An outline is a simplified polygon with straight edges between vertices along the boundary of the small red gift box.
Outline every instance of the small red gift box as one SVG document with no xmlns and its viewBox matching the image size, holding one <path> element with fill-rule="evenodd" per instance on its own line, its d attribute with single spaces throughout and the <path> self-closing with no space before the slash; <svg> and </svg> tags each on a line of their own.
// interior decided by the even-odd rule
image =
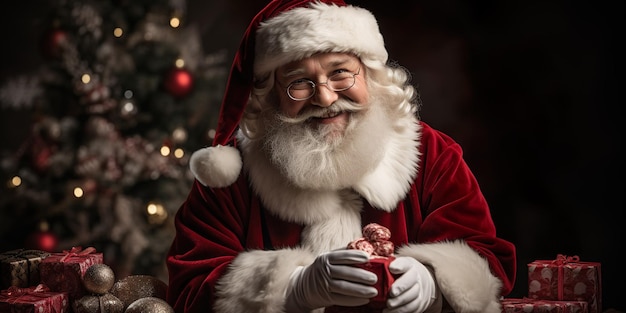
<svg viewBox="0 0 626 313">
<path fill-rule="evenodd" d="M 68 294 L 64 292 L 52 292 L 44 285 L 40 284 L 37 286 L 26 288 L 20 288 L 13 286 L 0 292 L 0 312 L 15 313 L 62 313 L 69 312 L 69 303 Z"/>
<path fill-rule="evenodd" d="M 367 270 L 377 275 L 378 279 L 376 284 L 374 286 L 378 290 L 378 295 L 370 300 L 370 303 L 366 306 L 373 309 L 381 309 L 386 308 L 386 303 L 391 286 L 395 279 L 394 275 L 389 272 L 389 264 L 396 258 L 392 256 L 390 257 L 372 257 L 368 263 L 360 264 L 356 265 L 359 267 Z"/>
<path fill-rule="evenodd" d="M 521 299 L 517 298 L 506 298 L 501 300 L 502 308 L 502 313 L 588 313 L 588 303 L 585 301 L 568 301 L 546 300 L 542 300 L 525 298 Z"/>
<path fill-rule="evenodd" d="M 365 305 L 356 307 L 348 307 L 334 306 L 325 310 L 326 313 L 338 312 L 345 313 L 369 313 L 382 312 L 382 309 L 386 308 L 386 303 L 391 286 L 397 275 L 392 274 L 389 270 L 389 264 L 396 258 L 392 256 L 387 257 L 372 257 L 368 263 L 354 265 L 367 270 L 377 275 L 378 279 L 376 284 L 373 286 L 378 290 L 378 295 L 373 298 L 371 298 L 369 303 Z"/>
<path fill-rule="evenodd" d="M 571 257 L 559 254 L 555 260 L 537 260 L 528 264 L 528 297 L 533 299 L 552 300 L 585 301 L 588 303 L 589 313 L 598 313 L 602 312 L 601 291 L 601 267 L 599 262 L 580 262 L 579 257 L 575 255 Z"/>
<path fill-rule="evenodd" d="M 41 262 L 40 266 L 41 282 L 49 287 L 53 291 L 59 291 L 68 292 L 70 300 L 78 299 L 86 294 L 83 284 L 83 277 L 88 268 L 95 264 L 103 264 L 103 257 L 102 253 L 97 253 L 94 247 L 83 249 L 79 247 L 75 247 L 70 250 L 59 253 L 53 253 Z"/>
<path fill-rule="evenodd" d="M 16 250 L 7 251 L 0 254 L 0 289 L 6 289 L 12 286 L 19 287 L 25 287 L 34 286 L 40 283 L 39 263 L 50 254 L 46 252 L 37 250 L 16 249 Z"/>
</svg>

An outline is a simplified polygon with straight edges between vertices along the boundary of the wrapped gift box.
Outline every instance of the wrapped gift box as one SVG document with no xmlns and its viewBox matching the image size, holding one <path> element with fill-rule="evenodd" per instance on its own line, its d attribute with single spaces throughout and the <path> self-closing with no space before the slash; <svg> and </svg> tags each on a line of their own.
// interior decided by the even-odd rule
<svg viewBox="0 0 626 313">
<path fill-rule="evenodd" d="M 378 279 L 376 284 L 374 286 L 378 290 L 378 295 L 371 299 L 370 303 L 366 306 L 373 309 L 382 309 L 386 307 L 386 302 L 390 288 L 395 279 L 394 275 L 390 273 L 388 268 L 390 263 L 396 258 L 393 257 L 372 257 L 368 263 L 356 265 L 377 275 Z"/>
<path fill-rule="evenodd" d="M 83 277 L 88 268 L 95 264 L 103 264 L 103 255 L 91 247 L 84 249 L 76 247 L 70 250 L 59 253 L 53 253 L 40 263 L 40 268 L 41 282 L 50 288 L 50 290 L 60 292 L 68 292 L 70 300 L 78 299 L 85 295 L 86 293 L 83 283 Z"/>
<path fill-rule="evenodd" d="M 25 288 L 20 288 L 12 286 L 7 289 L 0 292 L 0 312 L 15 313 L 62 313 L 69 312 L 69 301 L 68 294 L 64 292 L 52 292 L 43 283 L 36 286 Z"/>
<path fill-rule="evenodd" d="M 327 313 L 339 312 L 344 313 L 356 313 L 360 312 L 365 313 L 371 313 L 382 312 L 382 309 L 386 308 L 386 302 L 392 283 L 395 281 L 396 275 L 391 274 L 388 268 L 390 263 L 396 258 L 391 256 L 389 257 L 372 257 L 368 263 L 354 265 L 367 270 L 377 275 L 378 279 L 376 284 L 374 286 L 378 290 L 378 295 L 370 300 L 370 302 L 366 305 L 355 307 L 344 307 L 336 306 L 328 308 L 324 311 Z"/>
<path fill-rule="evenodd" d="M 542 300 L 526 298 L 506 298 L 501 300 L 502 308 L 502 313 L 588 313 L 588 303 L 585 301 L 569 301 L 547 300 Z"/>
<path fill-rule="evenodd" d="M 528 297 L 533 299 L 550 300 L 585 301 L 588 303 L 589 313 L 598 313 L 602 312 L 601 269 L 600 263 L 596 262 L 581 262 L 578 256 L 572 256 L 558 255 L 555 260 L 537 260 L 528 264 Z"/>
<path fill-rule="evenodd" d="M 0 289 L 6 289 L 12 286 L 25 288 L 24 287 L 34 286 L 40 283 L 40 278 L 39 263 L 50 254 L 39 250 L 32 250 L 18 249 L 15 250 L 4 252 L 0 254 Z"/>
</svg>

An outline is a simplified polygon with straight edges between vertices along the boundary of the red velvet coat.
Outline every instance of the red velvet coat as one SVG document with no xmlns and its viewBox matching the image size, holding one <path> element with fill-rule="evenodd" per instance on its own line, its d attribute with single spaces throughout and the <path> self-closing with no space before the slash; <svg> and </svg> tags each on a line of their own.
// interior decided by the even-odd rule
<svg viewBox="0 0 626 313">
<path fill-rule="evenodd" d="M 472 309 L 471 304 L 465 304 L 466 298 L 495 302 L 499 296 L 510 293 L 515 277 L 515 250 L 512 244 L 498 237 L 486 202 L 473 175 L 463 159 L 461 147 L 446 135 L 419 121 L 418 140 L 419 144 L 419 168 L 408 193 L 390 212 L 375 208 L 362 197 L 361 226 L 373 222 L 389 227 L 392 233 L 391 239 L 398 249 L 398 254 L 412 256 L 434 268 L 437 282 L 446 300 L 459 309 Z M 254 266 L 256 259 L 260 264 L 266 260 L 257 254 L 246 263 L 232 265 L 233 260 L 254 250 L 282 251 L 286 248 L 296 249 L 301 239 L 302 225 L 285 221 L 266 209 L 250 186 L 249 173 L 243 171 L 235 183 L 225 188 L 211 188 L 195 182 L 188 198 L 177 213 L 175 224 L 177 233 L 167 259 L 170 275 L 168 301 L 178 312 L 210 312 L 215 302 L 218 283 L 225 290 L 224 297 L 232 296 L 234 300 L 249 293 L 266 291 L 267 285 L 251 286 L 261 281 L 251 276 L 260 275 L 259 270 L 247 270 L 245 266 Z M 486 295 L 473 289 L 479 288 L 484 279 L 485 285 L 492 286 Z M 235 283 L 248 277 L 250 281 L 237 287 Z M 237 273 L 234 277 L 222 279 L 227 272 Z M 291 265 L 285 267 L 284 272 L 292 269 Z M 462 284 L 467 282 L 472 289 Z M 476 274 L 470 273 L 477 267 Z M 233 312 L 238 306 L 232 305 Z"/>
</svg>

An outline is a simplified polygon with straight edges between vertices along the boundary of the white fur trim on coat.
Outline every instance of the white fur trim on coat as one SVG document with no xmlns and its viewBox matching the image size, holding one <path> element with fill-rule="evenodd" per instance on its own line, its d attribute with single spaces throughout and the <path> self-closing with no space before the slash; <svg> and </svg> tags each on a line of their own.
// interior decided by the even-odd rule
<svg viewBox="0 0 626 313">
<path fill-rule="evenodd" d="M 488 262 L 464 242 L 460 241 L 445 242 L 426 244 L 412 244 L 401 247 L 397 251 L 397 256 L 410 256 L 425 264 L 429 265 L 433 268 L 440 291 L 454 310 L 458 313 L 501 313 L 499 298 L 502 282 L 491 273 Z"/>
<path fill-rule="evenodd" d="M 315 258 L 313 254 L 300 249 L 284 249 L 275 251 L 267 251 L 255 250 L 241 253 L 234 259 L 225 275 L 218 281 L 217 290 L 217 298 L 214 309 L 219 313 L 239 313 L 246 312 L 273 313 L 284 312 L 285 293 L 291 273 L 299 266 L 305 266 L 311 264 Z"/>
<path fill-rule="evenodd" d="M 388 56 L 376 19 L 368 10 L 353 6 L 339 6 L 332 4 L 314 3 L 307 7 L 294 8 L 264 22 L 259 27 L 256 34 L 256 40 L 254 70 L 255 76 L 263 76 L 280 66 L 312 55 L 319 52 L 345 52 L 352 53 L 360 57 L 372 58 L 386 63 Z"/>
<path fill-rule="evenodd" d="M 190 169 L 197 180 L 205 186 L 217 188 L 225 187 L 235 182 L 241 172 L 242 164 L 241 156 L 236 148 L 229 146 L 223 146 L 219 145 L 217 146 L 205 148 L 195 151 L 190 158 Z"/>
</svg>

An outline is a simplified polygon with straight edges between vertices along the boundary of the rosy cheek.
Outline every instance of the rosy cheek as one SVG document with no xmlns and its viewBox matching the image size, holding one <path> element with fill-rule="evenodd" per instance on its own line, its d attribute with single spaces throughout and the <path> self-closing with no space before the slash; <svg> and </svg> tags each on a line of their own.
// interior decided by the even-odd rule
<svg viewBox="0 0 626 313">
<path fill-rule="evenodd" d="M 348 96 L 354 101 L 358 104 L 367 104 L 369 100 L 369 93 L 367 89 L 364 84 L 366 83 L 364 82 L 356 82 L 359 84 L 357 84 L 350 89 L 348 90 L 349 94 Z"/>
<path fill-rule="evenodd" d="M 303 107 L 301 104 L 293 102 L 294 101 L 283 101 L 283 102 L 280 107 L 282 113 L 287 116 L 290 117 L 296 117 L 302 108 Z"/>
</svg>

